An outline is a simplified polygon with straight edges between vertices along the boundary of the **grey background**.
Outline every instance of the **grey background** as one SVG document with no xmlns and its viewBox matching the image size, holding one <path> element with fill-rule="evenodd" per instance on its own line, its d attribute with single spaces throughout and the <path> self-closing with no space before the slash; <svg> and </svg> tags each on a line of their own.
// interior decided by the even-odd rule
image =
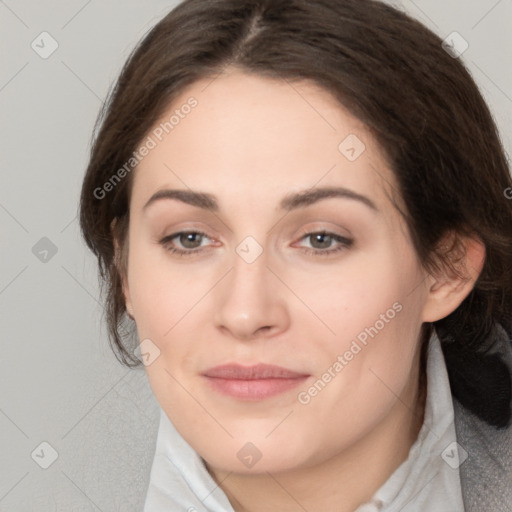
<svg viewBox="0 0 512 512">
<path fill-rule="evenodd" d="M 0 512 L 49 511 L 142 511 L 158 425 L 158 405 L 150 389 L 144 369 L 132 370 L 120 366 L 109 348 L 102 317 L 95 262 L 80 239 L 77 220 L 77 201 L 86 163 L 93 126 L 102 101 L 131 49 L 147 30 L 177 3 L 172 1 L 73 0 L 69 1 L 0 0 L 1 39 L 0 104 L 0 125 L 2 185 L 0 191 L 1 258 L 0 279 L 1 333 L 0 360 Z M 495 116 L 508 155 L 512 144 L 512 38 L 511 34 L 512 0 L 443 0 L 391 2 L 415 16 L 443 38 L 457 30 L 470 45 L 461 57 L 478 83 Z M 60 45 L 52 55 L 43 60 L 30 45 L 45 30 Z M 31 455 L 37 447 L 40 461 L 49 456 L 49 450 L 38 448 L 44 440 L 58 452 L 58 458 L 47 470 L 40 467 Z M 56 254 L 40 252 L 53 246 Z"/>
</svg>

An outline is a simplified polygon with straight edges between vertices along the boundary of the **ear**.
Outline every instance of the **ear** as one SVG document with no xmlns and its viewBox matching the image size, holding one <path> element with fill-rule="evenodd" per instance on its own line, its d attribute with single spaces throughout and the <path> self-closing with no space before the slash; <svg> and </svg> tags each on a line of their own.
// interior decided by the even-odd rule
<svg viewBox="0 0 512 512">
<path fill-rule="evenodd" d="M 450 256 L 457 273 L 456 275 L 448 269 L 442 269 L 435 276 L 428 274 L 428 295 L 423 309 L 422 318 L 423 322 L 434 322 L 443 318 L 454 312 L 472 290 L 483 268 L 486 253 L 484 244 L 479 238 L 465 237 L 451 233 L 444 240 L 440 247 L 447 250 L 449 242 L 453 244 L 450 250 Z"/>
<path fill-rule="evenodd" d="M 124 296 L 125 305 L 128 316 L 133 320 L 134 318 L 133 308 L 130 295 L 127 274 L 127 255 L 123 252 L 127 250 L 127 247 L 121 248 L 119 241 L 120 235 L 119 231 L 120 231 L 116 217 L 111 224 L 111 230 L 114 247 L 114 261 L 121 280 L 123 296 Z"/>
</svg>

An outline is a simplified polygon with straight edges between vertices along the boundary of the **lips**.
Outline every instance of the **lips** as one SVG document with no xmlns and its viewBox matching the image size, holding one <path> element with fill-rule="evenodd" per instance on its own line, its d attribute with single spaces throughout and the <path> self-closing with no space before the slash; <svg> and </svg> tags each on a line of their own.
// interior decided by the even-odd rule
<svg viewBox="0 0 512 512">
<path fill-rule="evenodd" d="M 252 366 L 245 366 L 234 364 L 228 364 L 211 368 L 202 374 L 208 377 L 226 379 L 249 380 L 272 379 L 292 379 L 306 376 L 306 374 L 296 372 L 277 366 L 261 364 Z"/>
<path fill-rule="evenodd" d="M 213 390 L 240 400 L 253 401 L 262 400 L 288 391 L 304 382 L 310 375 L 293 371 L 279 366 L 260 364 L 252 366 L 244 366 L 236 364 L 227 364 L 208 369 L 202 375 Z"/>
</svg>

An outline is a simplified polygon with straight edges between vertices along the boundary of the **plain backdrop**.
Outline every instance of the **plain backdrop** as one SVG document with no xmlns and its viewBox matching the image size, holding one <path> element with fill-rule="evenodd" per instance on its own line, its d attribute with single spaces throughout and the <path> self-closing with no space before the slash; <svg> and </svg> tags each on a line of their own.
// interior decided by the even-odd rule
<svg viewBox="0 0 512 512">
<path fill-rule="evenodd" d="M 0 365 L 0 512 L 142 511 L 155 444 L 159 410 L 143 368 L 131 371 L 118 363 L 110 349 L 103 321 L 95 261 L 80 238 L 77 219 L 78 197 L 86 165 L 93 126 L 100 106 L 134 44 L 178 2 L 159 0 L 72 0 L 64 1 L 0 0 L 0 47 L 2 63 L 0 69 L 1 183 L 0 194 L 1 256 L 0 283 L 1 330 Z M 456 30 L 470 45 L 461 57 L 480 87 L 497 121 L 507 153 L 510 154 L 512 130 L 512 0 L 407 0 L 392 3 L 411 14 L 444 38 Z"/>
</svg>

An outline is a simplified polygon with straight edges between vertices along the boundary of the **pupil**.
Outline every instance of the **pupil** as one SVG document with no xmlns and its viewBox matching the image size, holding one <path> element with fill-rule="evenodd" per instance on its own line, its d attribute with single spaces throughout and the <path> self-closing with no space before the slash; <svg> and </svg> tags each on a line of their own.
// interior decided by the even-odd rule
<svg viewBox="0 0 512 512">
<path fill-rule="evenodd" d="M 318 241 L 320 243 L 316 245 L 316 248 L 328 248 L 330 245 L 331 239 L 330 235 L 322 234 L 315 234 L 317 235 L 313 235 L 313 241 L 314 241 L 312 245 L 315 246 L 315 245 Z"/>
<path fill-rule="evenodd" d="M 184 247 L 189 248 L 194 248 L 198 247 L 197 243 L 196 242 L 200 239 L 200 235 L 197 233 L 188 233 L 180 236 L 180 242 Z"/>
</svg>

